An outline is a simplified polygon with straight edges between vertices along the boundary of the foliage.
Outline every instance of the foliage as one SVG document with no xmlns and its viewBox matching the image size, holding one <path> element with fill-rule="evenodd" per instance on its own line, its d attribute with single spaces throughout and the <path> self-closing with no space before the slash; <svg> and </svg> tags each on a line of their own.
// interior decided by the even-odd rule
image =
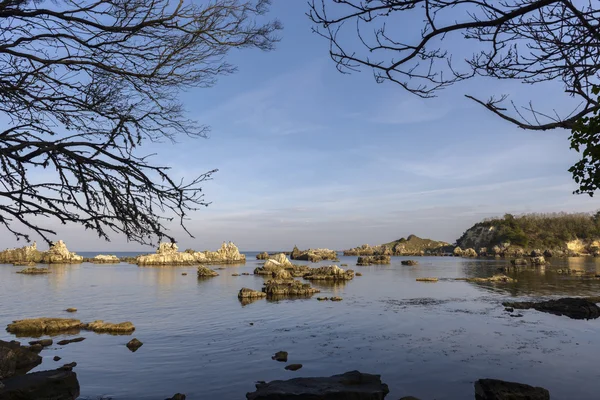
<svg viewBox="0 0 600 400">
<path fill-rule="evenodd" d="M 566 242 L 578 239 L 600 239 L 600 212 L 595 214 L 583 213 L 539 213 L 516 216 L 507 213 L 503 218 L 496 218 L 488 219 L 476 224 L 461 236 L 457 241 L 457 245 L 467 247 L 473 243 L 467 243 L 469 239 L 469 232 L 475 232 L 479 228 L 493 228 L 492 234 L 487 238 L 485 243 L 479 243 L 480 246 L 490 248 L 496 245 L 500 246 L 507 243 L 528 248 L 550 249 L 555 248 L 564 248 Z"/>
<path fill-rule="evenodd" d="M 139 154 L 139 147 L 148 142 L 174 141 L 178 136 L 205 137 L 208 128 L 186 118 L 177 94 L 188 88 L 212 86 L 219 76 L 234 72 L 235 68 L 224 60 L 230 49 L 241 48 L 272 49 L 277 38 L 272 35 L 281 27 L 277 21 L 260 24 L 255 21 L 267 10 L 269 0 L 215 0 L 198 5 L 191 1 L 149 0 L 56 0 L 0 0 L 0 120 L 4 127 L 0 129 L 0 223 L 20 238 L 30 240 L 29 232 L 33 231 L 49 242 L 57 222 L 79 224 L 108 240 L 110 231 L 125 235 L 128 240 L 149 244 L 166 236 L 167 222 L 176 219 L 185 230 L 184 220 L 189 212 L 206 205 L 200 183 L 211 178 L 211 171 L 185 182 L 174 179 L 165 166 L 152 163 L 146 154 Z M 49 225 L 42 225 L 40 217 L 56 219 Z"/>
<path fill-rule="evenodd" d="M 579 194 L 586 193 L 593 197 L 594 192 L 600 188 L 600 117 L 598 110 L 594 110 L 593 115 L 583 117 L 576 122 L 570 137 L 571 143 L 571 148 L 581 153 L 582 158 L 569 169 L 573 176 L 573 179 L 579 184 L 579 188 L 574 192 Z M 600 87 L 595 86 L 592 91 L 597 96 L 600 92 Z M 600 102 L 600 96 L 597 100 Z"/>
</svg>

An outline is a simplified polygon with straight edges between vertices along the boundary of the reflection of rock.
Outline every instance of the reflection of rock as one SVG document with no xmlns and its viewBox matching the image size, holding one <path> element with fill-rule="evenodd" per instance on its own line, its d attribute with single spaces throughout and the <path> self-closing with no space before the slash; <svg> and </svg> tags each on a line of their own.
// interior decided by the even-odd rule
<svg viewBox="0 0 600 400">
<path fill-rule="evenodd" d="M 342 399 L 367 400 L 384 399 L 389 392 L 388 386 L 382 383 L 379 375 L 364 374 L 357 371 L 352 371 L 339 375 L 334 375 L 330 377 L 296 378 L 284 381 L 280 380 L 266 383 L 262 382 L 256 384 L 256 391 L 251 393 L 247 393 L 246 398 L 249 400 L 282 400 L 294 398 L 295 399 L 314 399 L 333 400 Z"/>
<path fill-rule="evenodd" d="M 310 249 L 301 251 L 295 246 L 292 252 L 290 258 L 294 260 L 301 260 L 313 262 L 319 262 L 325 260 L 332 260 L 337 261 L 338 259 L 336 251 L 327 249 Z"/>
<path fill-rule="evenodd" d="M 481 379 L 475 382 L 475 400 L 491 400 L 512 399 L 517 400 L 521 399 L 526 400 L 550 400 L 550 395 L 547 389 L 539 387 L 534 387 L 524 384 L 491 379 Z"/>
<path fill-rule="evenodd" d="M 97 320 L 90 323 L 82 324 L 82 329 L 92 331 L 98 333 L 104 333 L 125 334 L 133 332 L 135 330 L 135 326 L 130 322 L 113 323 L 105 322 L 101 320 Z"/>
<path fill-rule="evenodd" d="M 80 386 L 75 372 L 67 370 L 59 369 L 55 370 L 36 372 L 20 376 L 16 376 L 3 381 L 4 388 L 0 390 L 0 400 L 73 400 L 79 397 L 80 391 Z"/>
<path fill-rule="evenodd" d="M 505 275 L 494 275 L 494 276 L 486 278 L 478 278 L 480 277 L 472 278 L 465 279 L 469 282 L 479 282 L 500 283 L 512 283 L 517 282 L 516 280 L 512 278 Z"/>
<path fill-rule="evenodd" d="M 197 275 L 199 278 L 214 277 L 219 275 L 217 272 L 205 266 L 202 265 L 198 267 L 197 271 Z"/>
<path fill-rule="evenodd" d="M 19 261 L 11 263 L 13 264 L 11 265 L 15 266 L 27 266 L 32 267 L 37 265 L 37 263 L 36 262 L 28 261 Z"/>
<path fill-rule="evenodd" d="M 32 319 L 17 320 L 7 326 L 7 331 L 14 334 L 35 334 L 39 335 L 44 334 L 56 333 L 80 329 L 81 321 L 77 319 L 55 318 L 36 318 Z"/>
<path fill-rule="evenodd" d="M 506 302 L 502 304 L 506 307 L 511 307 L 515 309 L 530 309 L 532 308 L 538 311 L 549 313 L 561 316 L 563 315 L 573 319 L 595 319 L 600 317 L 600 309 L 595 303 L 583 298 L 563 298 L 559 299 L 537 302 Z"/>
<path fill-rule="evenodd" d="M 96 255 L 91 261 L 91 262 L 99 264 L 110 263 L 120 263 L 120 259 L 115 255 Z"/>
<path fill-rule="evenodd" d="M 361 266 L 367 266 L 375 264 L 390 264 L 391 262 L 391 257 L 387 255 L 379 255 L 377 256 L 362 256 L 358 257 L 356 265 Z"/>
<path fill-rule="evenodd" d="M 31 267 L 30 268 L 26 268 L 17 272 L 17 273 L 22 274 L 34 275 L 47 274 L 51 273 L 51 270 L 47 268 L 43 268 Z"/>
<path fill-rule="evenodd" d="M 354 270 L 347 270 L 342 269 L 335 265 L 332 266 L 327 266 L 316 268 L 311 269 L 308 273 L 304 275 L 304 279 L 311 280 L 324 280 L 341 281 L 350 280 L 354 278 Z"/>
<path fill-rule="evenodd" d="M 227 243 L 223 243 L 220 249 L 216 251 L 193 252 L 193 250 L 184 252 L 179 252 L 176 243 L 161 243 L 156 254 L 142 255 L 137 257 L 137 264 L 141 266 L 152 265 L 190 265 L 203 263 L 212 264 L 245 263 L 245 255 L 239 253 L 238 248 L 231 242 Z"/>
<path fill-rule="evenodd" d="M 56 241 L 58 242 L 54 242 L 48 251 L 43 253 L 41 262 L 50 264 L 54 263 L 58 264 L 79 263 L 83 262 L 83 257 L 78 255 L 75 253 L 68 250 L 65 243 L 61 240 Z"/>
<path fill-rule="evenodd" d="M 26 347 L 21 346 L 19 342 L 15 341 L 8 342 L 0 340 L 0 381 L 16 375 L 23 374 L 41 364 L 42 358 L 35 352 Z"/>
<path fill-rule="evenodd" d="M 273 280 L 275 279 L 266 281 L 262 291 L 269 297 L 301 296 L 308 296 L 319 292 L 319 290 L 311 287 L 310 284 L 305 284 L 296 280 Z"/>
</svg>

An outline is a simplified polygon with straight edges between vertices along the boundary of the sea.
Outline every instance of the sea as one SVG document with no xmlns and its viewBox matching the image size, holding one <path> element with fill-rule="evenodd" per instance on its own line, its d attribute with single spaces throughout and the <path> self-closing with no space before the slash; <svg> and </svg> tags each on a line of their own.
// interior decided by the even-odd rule
<svg viewBox="0 0 600 400">
<path fill-rule="evenodd" d="M 81 387 L 81 400 L 131 399 L 163 400 L 178 392 L 186 394 L 188 399 L 245 399 L 246 393 L 254 390 L 256 382 L 315 376 L 328 376 L 354 370 L 380 375 L 390 389 L 389 400 L 411 395 L 424 400 L 474 399 L 474 382 L 483 377 L 519 382 L 548 389 L 553 400 L 595 400 L 600 398 L 600 320 L 576 320 L 531 310 L 505 311 L 502 301 L 600 295 L 600 281 L 568 277 L 557 272 L 560 268 L 600 273 L 600 259 L 588 258 L 552 259 L 548 266 L 508 273 L 517 283 L 493 284 L 458 281 L 454 278 L 489 277 L 508 264 L 507 260 L 442 257 L 417 257 L 418 266 L 401 266 L 408 257 L 392 257 L 392 265 L 356 266 L 357 257 L 340 257 L 339 263 L 363 274 L 343 284 L 310 283 L 322 292 L 312 297 L 271 301 L 265 298 L 243 305 L 236 295 L 242 287 L 260 290 L 266 278 L 251 273 L 263 262 L 255 260 L 256 252 L 246 252 L 246 264 L 214 267 L 220 275 L 210 279 L 197 279 L 195 266 L 139 267 L 128 263 L 97 265 L 88 263 L 50 266 L 52 274 L 35 276 L 16 274 L 20 267 L 0 264 L 0 325 L 5 326 L 17 319 L 40 317 L 60 317 L 115 322 L 132 321 L 137 329 L 131 335 L 119 336 L 81 331 L 86 340 L 64 346 L 54 344 L 40 353 L 44 362 L 34 370 L 52 369 L 73 361 Z M 284 370 L 286 364 L 270 359 L 276 351 L 288 351 L 288 362 L 304 365 L 297 371 Z M 133 353 L 124 345 L 134 337 L 144 342 L 140 349 Z M 18 338 L 1 329 L 0 339 L 26 342 L 31 338 Z M 317 301 L 317 296 L 340 296 L 341 302 Z M 438 277 L 438 283 L 416 282 L 418 277 Z M 79 309 L 74 315 L 62 311 L 71 306 Z M 134 256 L 139 253 L 113 253 L 119 256 Z M 94 257 L 95 252 L 80 252 L 85 257 Z M 331 260 L 310 265 L 331 265 Z M 246 272 L 252 275 L 231 276 Z"/>
</svg>

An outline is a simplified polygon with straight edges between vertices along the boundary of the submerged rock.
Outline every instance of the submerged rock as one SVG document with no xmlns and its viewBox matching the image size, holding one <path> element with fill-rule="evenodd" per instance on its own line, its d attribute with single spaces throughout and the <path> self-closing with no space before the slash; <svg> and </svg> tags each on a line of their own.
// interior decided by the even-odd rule
<svg viewBox="0 0 600 400">
<path fill-rule="evenodd" d="M 379 375 L 364 374 L 357 371 L 352 371 L 339 375 L 328 377 L 295 378 L 288 380 L 279 380 L 266 383 L 257 383 L 255 392 L 245 394 L 248 400 L 285 400 L 289 399 L 306 400 L 318 399 L 323 400 L 339 400 L 343 399 L 362 400 L 383 400 L 389 392 L 388 386 L 382 382 Z"/>
<path fill-rule="evenodd" d="M 197 276 L 201 278 L 210 277 L 215 277 L 220 275 L 215 271 L 205 266 L 202 265 L 198 267 L 197 272 Z"/>
<path fill-rule="evenodd" d="M 143 344 L 143 343 L 136 338 L 131 339 L 126 345 L 127 348 L 132 352 L 134 352 L 138 350 Z"/>
<path fill-rule="evenodd" d="M 401 264 L 407 266 L 413 266 L 418 265 L 418 261 L 414 260 L 405 260 L 401 261 Z"/>
<path fill-rule="evenodd" d="M 335 265 L 331 266 L 327 266 L 315 268 L 311 269 L 308 273 L 304 275 L 304 279 L 311 280 L 324 280 L 343 281 L 350 280 L 354 278 L 354 270 L 345 270 Z"/>
<path fill-rule="evenodd" d="M 35 275 L 48 274 L 52 272 L 50 269 L 46 268 L 29 267 L 31 268 L 26 268 L 17 272 L 17 273 L 22 274 Z"/>
<path fill-rule="evenodd" d="M 288 358 L 288 352 L 284 351 L 278 351 L 272 358 L 273 360 L 281 362 L 287 362 Z"/>
<path fill-rule="evenodd" d="M 375 256 L 362 256 L 358 257 L 356 265 L 361 266 L 367 266 L 377 264 L 390 264 L 391 262 L 391 257 L 388 255 L 377 255 Z"/>
<path fill-rule="evenodd" d="M 254 290 L 247 288 L 243 288 L 239 291 L 238 295 L 238 299 L 254 299 L 263 298 L 267 296 L 267 294 L 263 292 Z"/>
<path fill-rule="evenodd" d="M 0 389 L 0 400 L 74 400 L 79 397 L 80 392 L 80 388 L 77 376 L 73 371 L 59 369 L 32 373 L 3 380 L 4 387 Z"/>
<path fill-rule="evenodd" d="M 80 342 L 85 340 L 85 338 L 83 337 L 79 337 L 77 338 L 69 339 L 65 339 L 58 342 L 57 343 L 57 344 L 62 346 L 67 344 Z"/>
<path fill-rule="evenodd" d="M 135 330 L 135 326 L 129 321 L 125 322 L 117 323 L 104 322 L 103 320 L 97 320 L 90 323 L 80 325 L 82 329 L 92 331 L 98 333 L 128 334 Z"/>
<path fill-rule="evenodd" d="M 511 307 L 515 309 L 535 309 L 535 310 L 561 316 L 563 315 L 573 319 L 595 319 L 600 317 L 600 308 L 595 303 L 583 298 L 563 298 L 559 299 L 537 302 L 507 302 L 501 303 L 506 307 Z"/>
<path fill-rule="evenodd" d="M 309 296 L 320 291 L 317 289 L 311 287 L 310 284 L 306 284 L 296 280 L 277 280 L 273 279 L 266 282 L 262 290 L 269 297 L 299 296 Z"/>
<path fill-rule="evenodd" d="M 293 260 L 301 260 L 313 262 L 319 262 L 325 260 L 330 260 L 337 261 L 338 259 L 336 250 L 324 249 L 319 248 L 317 249 L 310 249 L 301 251 L 295 246 L 289 257 Z"/>
<path fill-rule="evenodd" d="M 0 340 L 0 381 L 16 375 L 24 374 L 42 363 L 42 358 L 38 354 L 27 347 L 21 346 L 20 342 L 14 341 L 7 342 Z"/>
<path fill-rule="evenodd" d="M 475 389 L 475 400 L 550 400 L 550 395 L 547 389 L 539 387 L 535 387 L 524 384 L 493 379 L 480 379 L 474 383 Z"/>
<path fill-rule="evenodd" d="M 77 312 L 77 308 L 67 308 L 65 311 L 70 313 Z"/>
<path fill-rule="evenodd" d="M 286 368 L 283 369 L 287 370 L 296 371 L 302 368 L 304 366 L 301 364 L 290 364 L 284 367 Z"/>
<path fill-rule="evenodd" d="M 438 278 L 434 277 L 423 277 L 421 278 L 416 278 L 416 281 L 419 282 L 438 282 Z"/>
<path fill-rule="evenodd" d="M 7 326 L 6 330 L 10 333 L 17 334 L 29 334 L 38 335 L 62 332 L 76 330 L 80 329 L 81 323 L 79 319 L 55 318 L 36 318 L 32 319 L 16 320 Z"/>
<path fill-rule="evenodd" d="M 235 244 L 231 242 L 222 244 L 221 248 L 216 251 L 212 251 L 196 252 L 192 250 L 187 250 L 184 252 L 178 252 L 178 246 L 174 243 L 162 242 L 155 254 L 142 255 L 137 257 L 136 261 L 139 266 L 166 265 L 191 265 L 204 263 L 211 264 L 246 263 L 245 255 L 241 254 Z"/>
<path fill-rule="evenodd" d="M 479 282 L 500 283 L 512 283 L 517 282 L 517 280 L 512 278 L 505 275 L 495 275 L 491 277 L 485 278 L 475 277 L 477 278 L 467 278 L 466 281 L 471 282 Z"/>
</svg>

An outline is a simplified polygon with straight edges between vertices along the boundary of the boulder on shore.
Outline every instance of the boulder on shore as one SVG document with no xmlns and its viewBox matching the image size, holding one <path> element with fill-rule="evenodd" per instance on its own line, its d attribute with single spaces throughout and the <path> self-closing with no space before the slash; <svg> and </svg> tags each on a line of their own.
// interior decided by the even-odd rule
<svg viewBox="0 0 600 400">
<path fill-rule="evenodd" d="M 339 281 L 352 280 L 354 277 L 354 270 L 345 270 L 335 265 L 331 266 L 327 266 L 315 268 L 311 269 L 308 273 L 303 276 L 305 280 L 328 280 Z"/>
<path fill-rule="evenodd" d="M 535 310 L 561 316 L 566 316 L 573 319 L 595 319 L 600 317 L 600 308 L 593 302 L 584 298 L 563 298 L 559 299 L 537 302 L 507 302 L 501 303 L 506 307 L 511 307 L 515 309 L 535 309 Z"/>
<path fill-rule="evenodd" d="M 391 257 L 388 255 L 379 255 L 375 256 L 362 256 L 358 257 L 356 265 L 361 266 L 367 266 L 377 264 L 391 264 Z"/>
<path fill-rule="evenodd" d="M 0 340 L 0 381 L 16 375 L 24 374 L 42 363 L 42 358 L 36 352 L 31 350 L 27 347 L 21 346 L 19 342 L 15 341 L 8 342 Z"/>
<path fill-rule="evenodd" d="M 547 389 L 539 387 L 535 387 L 524 384 L 493 379 L 480 379 L 475 382 L 475 400 L 495 400 L 512 399 L 517 400 L 521 399 L 526 400 L 550 400 L 550 395 Z"/>
<path fill-rule="evenodd" d="M 71 370 L 63 369 L 56 369 L 58 370 L 41 371 L 20 376 L 16 376 L 2 381 L 3 386 L 0 390 L 0 400 L 74 400 L 80 396 L 80 388 L 76 373 Z"/>
<path fill-rule="evenodd" d="M 338 259 L 336 250 L 324 249 L 319 248 L 317 249 L 310 249 L 301 251 L 295 246 L 293 250 L 290 255 L 291 260 L 301 260 L 313 262 L 319 262 L 325 260 L 330 260 L 337 261 Z"/>
<path fill-rule="evenodd" d="M 216 251 L 210 251 L 198 252 L 191 250 L 187 250 L 184 252 L 178 252 L 178 246 L 174 243 L 162 242 L 155 254 L 142 255 L 137 257 L 136 261 L 139 266 L 168 265 L 183 265 L 206 264 L 218 264 L 241 263 L 245 263 L 246 260 L 245 255 L 241 254 L 235 244 L 231 242 L 222 244 L 221 248 Z"/>
<path fill-rule="evenodd" d="M 266 383 L 262 382 L 256 384 L 256 391 L 245 395 L 248 400 L 266 400 L 305 399 L 337 400 L 341 399 L 364 400 L 383 400 L 389 392 L 388 386 L 381 382 L 380 375 L 365 374 L 358 371 L 351 371 L 340 375 L 334 375 L 330 377 L 319 377 L 295 378 L 288 380 L 277 380 Z"/>
<path fill-rule="evenodd" d="M 57 318 L 35 318 L 31 319 L 16 320 L 7 326 L 6 330 L 10 333 L 17 334 L 27 334 L 38 335 L 56 333 L 68 331 L 76 331 L 80 329 L 81 325 L 81 321 L 77 319 Z"/>
</svg>

